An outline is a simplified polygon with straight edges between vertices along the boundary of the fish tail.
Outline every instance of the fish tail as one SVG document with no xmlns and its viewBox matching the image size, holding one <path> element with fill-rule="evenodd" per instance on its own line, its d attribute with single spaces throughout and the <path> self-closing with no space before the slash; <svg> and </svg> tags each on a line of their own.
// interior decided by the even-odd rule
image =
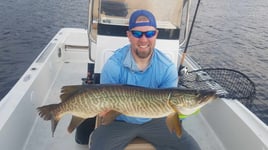
<svg viewBox="0 0 268 150">
<path fill-rule="evenodd" d="M 54 110 L 58 107 L 59 104 L 49 104 L 51 105 L 47 105 L 40 107 L 38 107 L 37 110 L 39 112 L 39 116 L 45 120 L 51 120 L 51 126 L 52 136 L 54 136 L 54 133 L 59 120 L 60 120 L 59 116 L 58 118 L 57 115 Z"/>
</svg>

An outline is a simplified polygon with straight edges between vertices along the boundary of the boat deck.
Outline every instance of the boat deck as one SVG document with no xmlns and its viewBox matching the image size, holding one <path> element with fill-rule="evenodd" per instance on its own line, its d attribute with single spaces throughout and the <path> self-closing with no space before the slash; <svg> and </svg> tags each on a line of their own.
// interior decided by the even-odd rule
<svg viewBox="0 0 268 150">
<path fill-rule="evenodd" d="M 67 128 L 71 119 L 70 115 L 64 116 L 60 121 L 52 138 L 51 129 L 51 121 L 45 121 L 39 117 L 36 108 L 43 105 L 55 103 L 60 103 L 60 97 L 61 86 L 82 84 L 82 78 L 86 77 L 87 73 L 87 66 L 89 61 L 88 56 L 87 37 L 86 30 L 70 29 L 63 29 L 55 36 L 44 50 L 33 63 L 12 89 L 0 103 L 0 141 L 1 149 L 18 150 L 18 149 L 27 150 L 60 150 L 64 149 L 81 150 L 89 149 L 87 145 L 80 145 L 75 143 L 75 132 L 68 134 Z M 183 121 L 183 126 L 193 137 L 199 144 L 202 150 L 235 150 L 239 149 L 248 150 L 256 149 L 260 150 L 264 150 L 268 149 L 268 128 L 253 114 L 240 103 L 234 100 L 218 99 L 202 108 L 199 114 L 189 117 Z M 190 59 L 186 59 L 185 65 L 192 69 L 195 64 Z M 126 150 L 134 150 L 141 149 L 134 145 L 133 147 Z"/>
<path fill-rule="evenodd" d="M 71 119 L 71 116 L 64 116 L 60 121 L 56 129 L 54 137 L 52 137 L 51 130 L 51 125 L 50 121 L 45 121 L 37 116 L 37 118 L 32 129 L 31 133 L 28 138 L 28 142 L 25 146 L 24 150 L 34 150 L 38 149 L 40 150 L 44 149 L 44 150 L 48 149 L 55 150 L 69 149 L 78 150 L 87 150 L 89 146 L 76 144 L 74 138 L 75 133 L 74 132 L 70 134 L 67 131 L 67 127 Z M 81 84 L 81 80 L 84 76 L 86 71 L 87 65 L 86 63 L 73 62 L 63 63 L 61 68 L 48 96 L 42 105 L 47 104 L 54 103 L 58 103 L 59 101 L 60 90 L 63 85 Z M 207 124 L 205 120 L 202 116 L 202 114 L 199 114 L 186 119 L 183 121 L 183 125 L 188 132 L 194 137 L 201 147 L 202 149 L 207 150 L 215 150 L 215 149 L 219 150 L 224 149 L 214 133 Z"/>
</svg>

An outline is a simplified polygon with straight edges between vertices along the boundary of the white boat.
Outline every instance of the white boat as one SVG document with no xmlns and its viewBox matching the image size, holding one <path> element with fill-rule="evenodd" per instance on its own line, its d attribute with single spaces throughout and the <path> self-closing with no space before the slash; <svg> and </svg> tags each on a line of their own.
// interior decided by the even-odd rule
<svg viewBox="0 0 268 150">
<path fill-rule="evenodd" d="M 160 0 L 89 0 L 89 22 L 88 29 L 64 28 L 57 33 L 9 92 L 0 102 L 0 149 L 5 150 L 41 150 L 45 149 L 56 150 L 68 149 L 77 150 L 84 150 L 88 149 L 88 145 L 80 145 L 75 142 L 74 131 L 71 135 L 67 131 L 67 127 L 71 116 L 65 116 L 59 123 L 54 137 L 51 136 L 50 121 L 45 121 L 39 117 L 36 108 L 45 104 L 56 103 L 60 102 L 59 96 L 61 87 L 66 85 L 83 84 L 82 79 L 87 78 L 94 83 L 98 83 L 98 79 L 103 65 L 109 56 L 113 54 L 114 50 L 128 43 L 125 33 L 127 27 L 129 15 L 135 10 L 140 8 L 147 9 L 154 13 L 157 19 L 157 24 L 160 34 L 158 38 L 156 47 L 161 50 L 176 64 L 180 63 L 182 52 L 183 39 L 189 38 L 189 17 L 187 14 L 192 10 L 187 8 L 192 6 L 190 1 L 185 2 L 178 0 L 170 0 L 166 1 Z M 183 121 L 183 126 L 197 141 L 203 150 L 268 150 L 268 127 L 256 116 L 237 100 L 230 100 L 223 98 L 219 98 L 201 109 L 200 113 L 189 117 Z M 149 143 L 140 142 L 136 142 L 129 145 L 126 149 L 154 149 Z M 183 64 L 191 70 L 201 69 L 196 62 L 186 56 Z M 92 72 L 88 74 L 88 66 L 94 66 L 94 69 L 89 67 Z"/>
</svg>

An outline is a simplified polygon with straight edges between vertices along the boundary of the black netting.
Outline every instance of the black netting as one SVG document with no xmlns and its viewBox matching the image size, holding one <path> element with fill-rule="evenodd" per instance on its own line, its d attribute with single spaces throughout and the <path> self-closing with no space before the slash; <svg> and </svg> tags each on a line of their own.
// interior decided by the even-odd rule
<svg viewBox="0 0 268 150">
<path fill-rule="evenodd" d="M 235 70 L 223 68 L 204 68 L 206 69 L 202 69 L 191 71 L 184 75 L 179 77 L 179 84 L 188 88 L 199 89 L 212 89 L 217 90 L 217 94 L 221 97 L 232 99 L 237 99 L 247 106 L 250 106 L 255 96 L 255 86 L 254 84 L 247 76 L 240 72 Z"/>
</svg>

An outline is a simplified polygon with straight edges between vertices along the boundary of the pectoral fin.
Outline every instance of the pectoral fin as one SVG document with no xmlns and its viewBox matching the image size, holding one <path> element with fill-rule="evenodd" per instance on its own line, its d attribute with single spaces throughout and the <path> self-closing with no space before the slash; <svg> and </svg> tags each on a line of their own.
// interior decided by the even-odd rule
<svg viewBox="0 0 268 150">
<path fill-rule="evenodd" d="M 178 114 L 175 112 L 167 116 L 166 123 L 168 128 L 171 133 L 174 132 L 175 132 L 178 137 L 180 138 L 182 135 L 182 127 L 180 121 L 178 117 Z"/>
<path fill-rule="evenodd" d="M 104 125 L 108 125 L 109 124 L 116 119 L 116 117 L 120 115 L 121 113 L 114 110 L 110 110 L 108 111 L 104 113 L 103 112 L 101 116 L 100 114 L 101 120 L 101 124 Z"/>
<path fill-rule="evenodd" d="M 84 118 L 76 117 L 77 116 L 72 116 L 71 122 L 70 123 L 68 127 L 68 132 L 70 133 L 78 126 L 85 120 Z"/>
</svg>

